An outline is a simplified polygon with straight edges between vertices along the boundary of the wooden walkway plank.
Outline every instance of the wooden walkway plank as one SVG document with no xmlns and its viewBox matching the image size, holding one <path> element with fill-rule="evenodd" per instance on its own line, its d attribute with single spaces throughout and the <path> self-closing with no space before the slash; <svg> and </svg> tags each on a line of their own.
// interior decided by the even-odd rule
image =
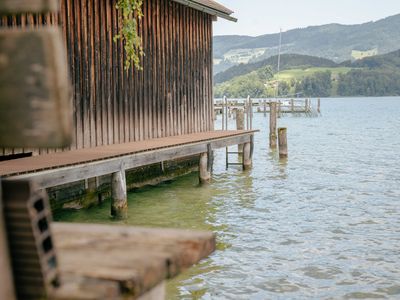
<svg viewBox="0 0 400 300">
<path fill-rule="evenodd" d="M 58 258 L 62 279 L 85 277 L 103 282 L 117 282 L 121 290 L 133 298 L 138 297 L 156 286 L 165 279 L 172 278 L 187 268 L 198 262 L 210 254 L 215 250 L 215 235 L 209 232 L 169 229 L 153 229 L 133 227 L 86 224 L 53 223 L 53 229 L 55 245 L 58 251 Z"/>
</svg>

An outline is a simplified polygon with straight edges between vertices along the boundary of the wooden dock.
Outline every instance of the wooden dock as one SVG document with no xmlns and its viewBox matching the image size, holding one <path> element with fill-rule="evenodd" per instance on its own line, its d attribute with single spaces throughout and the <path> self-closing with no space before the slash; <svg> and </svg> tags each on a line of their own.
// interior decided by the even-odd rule
<svg viewBox="0 0 400 300">
<path fill-rule="evenodd" d="M 251 137 L 257 130 L 234 130 L 230 131 L 212 131 L 162 138 L 152 139 L 143 141 L 111 145 L 36 156 L 0 162 L 0 175 L 4 180 L 11 179 L 31 179 L 41 188 L 46 188 L 96 177 L 155 163 L 208 152 L 208 151 L 229 146 L 251 142 Z"/>
</svg>

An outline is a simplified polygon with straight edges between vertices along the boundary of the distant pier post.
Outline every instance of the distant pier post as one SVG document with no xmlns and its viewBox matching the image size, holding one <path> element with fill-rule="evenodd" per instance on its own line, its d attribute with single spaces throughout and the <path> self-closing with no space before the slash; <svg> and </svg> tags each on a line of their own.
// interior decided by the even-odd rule
<svg viewBox="0 0 400 300">
<path fill-rule="evenodd" d="M 282 113 L 281 108 L 282 103 L 279 99 L 278 106 L 278 118 L 280 118 Z"/>
<path fill-rule="evenodd" d="M 294 100 L 292 99 L 290 100 L 291 106 L 291 112 L 294 113 Z"/>
<path fill-rule="evenodd" d="M 320 101 L 321 103 L 320 98 L 318 98 L 317 103 L 317 112 L 320 113 Z"/>
<path fill-rule="evenodd" d="M 279 150 L 279 157 L 281 158 L 285 158 L 288 156 L 287 137 L 287 128 L 278 128 L 278 132 Z"/>
<path fill-rule="evenodd" d="M 247 170 L 251 169 L 252 165 L 252 143 L 250 142 L 248 142 L 243 145 L 243 170 Z"/>
<path fill-rule="evenodd" d="M 211 158 L 207 152 L 205 152 L 200 154 L 199 165 L 199 180 L 200 184 L 207 184 L 211 182 L 211 177 L 210 162 Z"/>
<path fill-rule="evenodd" d="M 267 112 L 266 108 L 267 104 L 267 102 L 265 99 L 263 102 L 263 106 L 264 118 L 266 116 Z"/>
<path fill-rule="evenodd" d="M 270 102 L 270 132 L 269 136 L 270 148 L 275 148 L 277 147 L 277 143 L 276 141 L 277 137 L 276 133 L 277 121 L 277 103 L 275 102 Z"/>
<path fill-rule="evenodd" d="M 127 196 L 127 192 L 125 172 L 124 170 L 121 170 L 112 174 L 112 191 L 111 210 L 111 214 L 113 218 L 123 219 L 127 218 L 127 211 L 128 207 Z"/>
</svg>

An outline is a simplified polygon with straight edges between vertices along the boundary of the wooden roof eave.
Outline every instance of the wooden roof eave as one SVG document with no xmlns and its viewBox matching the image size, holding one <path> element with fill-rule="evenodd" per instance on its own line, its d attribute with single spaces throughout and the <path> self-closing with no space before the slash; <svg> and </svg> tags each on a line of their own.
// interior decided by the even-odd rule
<svg viewBox="0 0 400 300">
<path fill-rule="evenodd" d="M 206 13 L 212 15 L 216 17 L 219 17 L 233 22 L 237 22 L 237 18 L 231 16 L 231 13 L 227 13 L 210 7 L 196 2 L 191 0 L 172 0 L 176 2 L 192 8 Z"/>
</svg>

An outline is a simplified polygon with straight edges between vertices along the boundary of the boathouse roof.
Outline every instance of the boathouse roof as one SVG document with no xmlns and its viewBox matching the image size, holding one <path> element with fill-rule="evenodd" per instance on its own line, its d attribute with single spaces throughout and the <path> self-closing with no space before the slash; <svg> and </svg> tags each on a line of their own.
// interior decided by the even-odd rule
<svg viewBox="0 0 400 300">
<path fill-rule="evenodd" d="M 235 17 L 231 16 L 234 12 L 231 10 L 213 0 L 172 0 L 174 1 L 193 8 L 207 13 L 212 15 L 236 22 L 237 20 Z"/>
</svg>

